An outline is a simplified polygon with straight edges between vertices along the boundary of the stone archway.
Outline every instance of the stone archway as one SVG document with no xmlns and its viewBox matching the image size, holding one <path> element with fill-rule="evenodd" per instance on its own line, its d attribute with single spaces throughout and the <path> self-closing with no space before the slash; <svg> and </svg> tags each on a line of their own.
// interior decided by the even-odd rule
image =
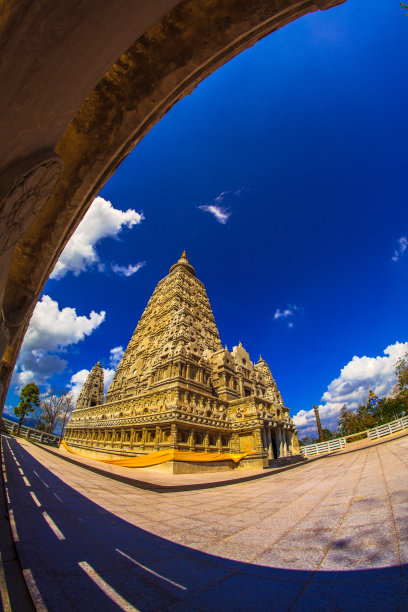
<svg viewBox="0 0 408 612">
<path fill-rule="evenodd" d="M 176 102 L 189 93 L 209 74 L 266 35 L 307 13 L 341 4 L 344 0 L 184 0 L 137 0 L 101 0 L 96 4 L 78 0 L 73 11 L 70 4 L 39 0 L 34 5 L 28 0 L 11 0 L 0 16 L 1 83 L 3 92 L 0 107 L 2 122 L 0 184 L 0 294 L 1 308 L 0 331 L 0 414 L 3 407 L 12 371 L 33 310 L 44 285 L 61 252 L 98 192 L 130 151 Z"/>
</svg>

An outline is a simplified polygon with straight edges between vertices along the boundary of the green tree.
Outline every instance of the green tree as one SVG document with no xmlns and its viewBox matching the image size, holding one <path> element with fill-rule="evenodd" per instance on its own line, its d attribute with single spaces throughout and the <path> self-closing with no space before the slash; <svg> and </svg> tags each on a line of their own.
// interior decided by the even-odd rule
<svg viewBox="0 0 408 612">
<path fill-rule="evenodd" d="M 379 403 L 377 416 L 377 425 L 379 425 L 398 419 L 402 417 L 408 413 L 408 398 L 404 394 L 400 394 L 395 397 L 387 398 L 383 398 Z"/>
<path fill-rule="evenodd" d="M 33 382 L 29 383 L 22 388 L 20 392 L 20 401 L 18 406 L 14 410 L 15 415 L 19 418 L 19 423 L 17 433 L 19 436 L 22 423 L 26 415 L 32 413 L 35 409 L 39 407 L 40 403 L 40 394 L 39 387 Z"/>
<path fill-rule="evenodd" d="M 360 423 L 356 413 L 350 409 L 346 408 L 344 405 L 340 412 L 338 423 L 338 430 L 341 436 L 346 436 L 361 431 L 360 427 Z"/>
<path fill-rule="evenodd" d="M 319 442 L 319 438 L 313 438 L 308 436 L 304 436 L 300 442 L 299 440 L 300 445 L 305 446 L 317 443 Z"/>
<path fill-rule="evenodd" d="M 397 361 L 395 369 L 396 383 L 393 389 L 391 396 L 383 398 L 374 402 L 372 397 L 369 396 L 365 405 L 360 405 L 355 411 L 348 409 L 344 406 L 340 413 L 338 424 L 338 431 L 341 436 L 347 436 L 367 430 L 400 418 L 408 413 L 408 353 L 407 353 Z"/>
<path fill-rule="evenodd" d="M 397 380 L 394 390 L 394 395 L 400 395 L 408 399 L 408 353 L 407 353 L 397 361 L 395 371 L 396 376 Z"/>
</svg>

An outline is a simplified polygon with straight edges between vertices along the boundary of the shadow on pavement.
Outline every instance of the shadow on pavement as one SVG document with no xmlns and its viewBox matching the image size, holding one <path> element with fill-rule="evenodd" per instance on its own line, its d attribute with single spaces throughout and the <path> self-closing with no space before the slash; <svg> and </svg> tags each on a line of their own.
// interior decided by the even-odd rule
<svg viewBox="0 0 408 612">
<path fill-rule="evenodd" d="M 402 587 L 408 576 L 408 565 L 360 571 L 318 572 L 274 568 L 236 561 L 204 553 L 159 537 L 127 522 L 99 506 L 62 481 L 13 441 L 8 439 L 31 485 L 26 487 L 6 443 L 5 450 L 9 490 L 19 538 L 18 551 L 23 569 L 30 569 L 49 611 L 116 611 L 120 609 L 155 610 L 246 611 L 268 610 L 337 611 L 364 610 L 401 611 L 407 609 Z M 45 510 L 66 538 L 59 540 L 43 518 Z M 88 574 L 93 572 L 113 590 L 107 596 Z M 112 599 L 115 593 L 127 602 L 117 605 Z M 29 491 L 34 492 L 42 507 L 37 507 Z"/>
</svg>

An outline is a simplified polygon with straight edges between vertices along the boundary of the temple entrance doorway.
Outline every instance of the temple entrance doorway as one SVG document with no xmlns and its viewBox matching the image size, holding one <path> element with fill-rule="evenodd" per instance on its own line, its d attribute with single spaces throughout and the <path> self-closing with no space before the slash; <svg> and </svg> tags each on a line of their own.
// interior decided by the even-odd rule
<svg viewBox="0 0 408 612">
<path fill-rule="evenodd" d="M 273 454 L 273 458 L 276 459 L 278 458 L 278 452 L 277 445 L 276 441 L 275 436 L 273 433 L 271 437 L 272 439 L 272 444 Z"/>
</svg>

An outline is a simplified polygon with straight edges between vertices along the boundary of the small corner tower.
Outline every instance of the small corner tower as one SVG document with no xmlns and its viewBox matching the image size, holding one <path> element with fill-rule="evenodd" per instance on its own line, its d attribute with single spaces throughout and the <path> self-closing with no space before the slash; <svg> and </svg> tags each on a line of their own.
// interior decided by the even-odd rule
<svg viewBox="0 0 408 612">
<path fill-rule="evenodd" d="M 76 404 L 76 409 L 81 409 L 103 404 L 104 400 L 104 373 L 99 360 L 98 362 L 92 369 L 88 375 L 83 385 Z"/>
</svg>

